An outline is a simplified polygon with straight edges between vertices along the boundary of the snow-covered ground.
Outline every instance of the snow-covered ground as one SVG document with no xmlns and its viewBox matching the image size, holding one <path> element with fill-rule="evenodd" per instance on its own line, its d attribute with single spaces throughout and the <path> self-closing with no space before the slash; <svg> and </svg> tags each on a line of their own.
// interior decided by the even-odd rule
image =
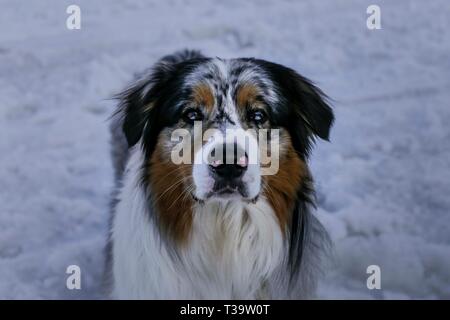
<svg viewBox="0 0 450 320">
<path fill-rule="evenodd" d="M 288 65 L 314 80 L 333 98 L 337 121 L 333 130 L 331 143 L 318 142 L 311 164 L 316 181 L 319 202 L 318 215 L 330 232 L 335 244 L 335 260 L 320 286 L 319 295 L 324 298 L 450 298 L 450 32 L 450 4 L 448 0 L 420 1 L 344 0 L 262 1 L 217 1 L 203 0 L 191 1 L 57 0 L 49 1 L 1 0 L 0 5 L 0 298 L 101 298 L 100 285 L 112 174 L 109 153 L 107 121 L 112 109 L 111 95 L 125 86 L 135 72 L 149 66 L 160 56 L 181 48 L 199 48 L 209 55 L 226 57 L 255 56 Z M 82 272 L 82 290 L 67 291 L 65 269 L 70 264 L 80 265 Z M 82 29 L 73 31 L 66 29 L 66 6 L 77 3 L 82 9 Z M 366 7 L 377 3 L 381 8 L 382 30 L 367 30 L 366 25 Z M 382 290 L 368 290 L 366 286 L 366 267 L 372 264 L 380 265 Z"/>
</svg>

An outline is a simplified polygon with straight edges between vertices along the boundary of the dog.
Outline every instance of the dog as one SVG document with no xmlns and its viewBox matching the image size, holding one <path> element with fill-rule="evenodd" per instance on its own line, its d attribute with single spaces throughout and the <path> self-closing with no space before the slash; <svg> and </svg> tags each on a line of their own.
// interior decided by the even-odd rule
<svg viewBox="0 0 450 320">
<path fill-rule="evenodd" d="M 161 58 L 150 70 L 140 75 L 131 86 L 115 97 L 120 101 L 111 121 L 112 153 L 116 182 L 113 200 L 106 275 L 109 280 L 111 297 L 117 299 L 300 299 L 314 297 L 321 261 L 330 244 L 326 231 L 311 211 L 314 207 L 313 181 L 307 163 L 311 148 L 316 138 L 327 140 L 335 117 L 325 94 L 310 81 L 293 70 L 278 64 L 254 58 L 223 59 L 206 57 L 197 51 L 185 50 Z M 277 153 L 272 146 L 265 149 L 277 155 L 278 167 L 276 172 L 264 175 L 260 157 L 254 157 L 252 164 L 245 145 L 229 140 L 216 139 L 217 132 L 222 133 L 229 129 L 236 129 L 243 136 L 259 144 L 255 132 L 265 129 L 278 131 Z M 181 145 L 192 147 L 184 156 L 193 163 L 175 163 L 173 159 L 174 149 L 180 145 L 179 137 L 194 137 Z M 213 160 L 211 150 L 225 150 L 225 160 Z M 200 135 L 210 128 L 215 130 L 208 140 Z M 206 151 L 211 161 L 197 161 Z M 173 133 L 178 130 L 185 132 L 174 139 Z M 195 124 L 201 124 L 201 130 L 195 130 Z"/>
</svg>

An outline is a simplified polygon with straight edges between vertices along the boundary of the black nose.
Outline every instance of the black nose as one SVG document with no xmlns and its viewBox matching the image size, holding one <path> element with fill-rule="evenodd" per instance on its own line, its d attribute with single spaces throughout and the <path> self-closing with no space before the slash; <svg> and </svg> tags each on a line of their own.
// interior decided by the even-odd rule
<svg viewBox="0 0 450 320">
<path fill-rule="evenodd" d="M 246 168 L 236 164 L 223 164 L 221 165 L 215 166 L 215 167 L 211 165 L 211 169 L 215 174 L 221 178 L 228 179 L 233 179 L 238 178 L 243 175 L 244 171 L 245 172 Z"/>
<path fill-rule="evenodd" d="M 213 160 L 209 166 L 211 171 L 220 178 L 227 180 L 232 180 L 241 177 L 247 169 L 248 163 L 248 158 L 245 152 L 240 149 L 235 143 L 230 145 L 223 145 L 223 154 L 222 159 L 217 159 Z"/>
</svg>

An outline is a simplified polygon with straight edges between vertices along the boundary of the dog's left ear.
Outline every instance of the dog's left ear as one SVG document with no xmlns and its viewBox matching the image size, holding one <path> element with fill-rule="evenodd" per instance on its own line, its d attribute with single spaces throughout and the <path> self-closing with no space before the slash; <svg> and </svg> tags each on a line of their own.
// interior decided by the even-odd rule
<svg viewBox="0 0 450 320">
<path fill-rule="evenodd" d="M 300 119 L 307 128 L 315 135 L 325 140 L 329 140 L 329 133 L 334 120 L 333 111 L 326 101 L 327 99 L 326 95 L 309 80 L 291 69 L 278 64 L 273 63 L 261 60 L 256 60 L 269 74 L 276 86 L 280 97 L 282 99 L 281 104 L 288 107 L 290 111 L 294 111 L 294 116 Z"/>
<path fill-rule="evenodd" d="M 292 93 L 295 100 L 293 101 L 298 101 L 298 105 L 296 111 L 305 123 L 312 131 L 316 135 L 321 138 L 328 141 L 331 127 L 334 121 L 334 115 L 332 110 L 326 101 L 327 98 L 325 94 L 309 80 L 303 77 L 291 69 L 291 77 L 294 87 Z"/>
</svg>

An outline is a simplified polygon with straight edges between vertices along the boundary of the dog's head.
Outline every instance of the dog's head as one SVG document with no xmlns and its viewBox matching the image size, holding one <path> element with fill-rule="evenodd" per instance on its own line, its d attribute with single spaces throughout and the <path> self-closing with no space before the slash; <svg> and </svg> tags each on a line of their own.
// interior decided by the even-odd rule
<svg viewBox="0 0 450 320">
<path fill-rule="evenodd" d="M 150 192 L 152 199 L 160 209 L 160 217 L 162 222 L 175 238 L 182 238 L 188 233 L 191 207 L 199 203 L 210 201 L 233 201 L 256 202 L 259 196 L 265 197 L 272 206 L 283 228 L 288 224 L 299 193 L 310 181 L 306 161 L 312 143 L 316 136 L 327 140 L 333 120 L 332 110 L 324 100 L 322 92 L 309 81 L 291 69 L 278 64 L 251 58 L 224 60 L 217 58 L 207 58 L 196 52 L 183 53 L 165 57 L 145 76 L 132 87 L 119 96 L 122 101 L 123 129 L 130 147 L 140 142 L 144 150 L 145 160 L 143 171 L 143 179 Z M 262 153 L 269 156 L 269 162 L 262 163 Z M 264 174 L 265 169 L 273 167 L 275 161 L 275 170 Z"/>
</svg>

